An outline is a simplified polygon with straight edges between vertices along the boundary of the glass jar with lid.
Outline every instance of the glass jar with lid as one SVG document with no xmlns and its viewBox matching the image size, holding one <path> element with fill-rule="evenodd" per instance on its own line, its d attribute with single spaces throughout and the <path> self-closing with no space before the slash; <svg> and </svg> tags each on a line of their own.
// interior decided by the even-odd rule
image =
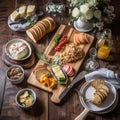
<svg viewBox="0 0 120 120">
<path fill-rule="evenodd" d="M 101 38 L 98 40 L 97 44 L 98 54 L 97 52 L 97 57 L 101 59 L 106 59 L 107 60 L 110 55 L 110 53 L 112 49 L 113 43 L 111 30 L 107 28 L 103 31 Z"/>
</svg>

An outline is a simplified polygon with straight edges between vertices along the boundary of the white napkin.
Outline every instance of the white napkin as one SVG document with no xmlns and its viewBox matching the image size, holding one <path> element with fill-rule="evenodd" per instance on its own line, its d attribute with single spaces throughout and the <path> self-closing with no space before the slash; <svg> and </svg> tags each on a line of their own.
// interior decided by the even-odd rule
<svg viewBox="0 0 120 120">
<path fill-rule="evenodd" d="M 91 80 L 95 78 L 103 78 L 107 81 L 108 81 L 114 85 L 116 89 L 119 89 L 120 87 L 120 79 L 118 75 L 118 74 L 113 71 L 106 68 L 101 68 L 97 70 L 87 74 L 86 76 L 85 74 L 85 80 L 87 81 Z"/>
</svg>

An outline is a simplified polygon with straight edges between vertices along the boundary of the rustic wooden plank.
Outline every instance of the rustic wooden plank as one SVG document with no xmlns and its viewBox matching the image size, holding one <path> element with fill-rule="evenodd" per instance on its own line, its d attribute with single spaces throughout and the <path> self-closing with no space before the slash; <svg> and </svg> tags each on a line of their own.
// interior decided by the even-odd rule
<svg viewBox="0 0 120 120">
<path fill-rule="evenodd" d="M 6 81 L 5 76 L 5 70 L 4 72 L 2 68 L 0 68 L 0 112 L 1 110 L 3 101 L 5 89 L 5 85 Z"/>
<path fill-rule="evenodd" d="M 57 85 L 57 88 L 52 90 L 53 89 L 51 89 L 47 87 L 46 87 L 37 81 L 33 73 L 33 71 L 27 81 L 28 83 L 44 90 L 50 92 L 54 93 L 53 94 L 51 98 L 51 101 L 57 103 L 61 102 L 60 101 L 59 96 L 63 91 L 66 87 L 66 85 Z M 65 25 L 61 25 L 53 37 L 51 41 L 46 49 L 44 54 L 49 58 L 52 58 L 54 54 L 51 55 L 50 52 L 52 51 L 54 43 L 54 38 L 56 35 L 57 34 L 67 34 L 69 40 L 72 41 L 73 41 L 74 34 L 79 31 L 74 30 L 72 27 L 69 27 Z M 75 69 L 76 73 L 77 73 L 79 69 L 82 64 L 83 61 L 85 57 L 85 55 L 82 59 L 77 61 L 78 62 L 72 63 L 68 63 Z M 94 37 L 89 35 L 90 41 L 90 43 L 86 45 L 81 45 L 83 50 L 84 50 L 86 56 L 87 52 L 92 44 L 94 39 Z M 35 69 L 40 65 L 45 64 L 41 62 L 41 61 L 40 59 L 38 63 L 34 69 Z M 73 80 L 73 77 L 69 78 L 70 79 L 70 81 Z"/>
<path fill-rule="evenodd" d="M 26 80 L 30 74 L 33 68 L 32 68 L 25 71 L 26 75 L 25 83 L 16 86 L 12 85 L 9 81 L 6 81 L 6 83 L 5 94 L 1 113 L 0 118 L 0 120 L 27 120 L 25 119 L 34 120 L 74 120 L 75 117 L 84 110 L 84 109 L 79 100 L 77 95 L 72 88 L 71 92 L 65 97 L 65 99 L 62 103 L 58 105 L 54 104 L 50 101 L 51 95 L 50 93 L 49 96 L 49 100 L 48 97 L 48 93 L 36 88 L 37 87 L 28 86 L 26 82 Z M 45 4 L 49 1 L 47 0 L 2 0 L 0 4 L 0 56 L 2 53 L 2 47 L 5 43 L 11 39 L 16 37 L 25 39 L 31 42 L 24 32 L 17 32 L 11 31 L 7 25 L 7 18 L 10 13 L 22 4 L 26 3 L 27 4 L 35 3 L 37 5 L 37 9 L 45 11 Z M 23 88 L 25 87 L 29 87 L 33 89 L 36 92 L 37 96 L 37 103 L 33 109 L 28 111 L 25 111 L 16 106 L 14 98 L 18 90 Z M 120 21 L 120 11 L 119 7 L 120 5 L 118 0 L 112 0 L 115 6 L 115 10 L 117 14 L 116 18 L 113 22 L 114 24 L 110 27 L 113 31 L 115 46 L 117 54 L 115 54 L 115 56 L 116 62 L 108 62 L 108 64 L 113 64 L 118 66 L 118 70 L 120 73 L 120 61 L 119 63 L 120 54 L 119 56 L 120 51 L 120 47 L 119 43 L 120 37 L 120 29 L 119 31 Z M 92 113 L 90 113 L 86 119 L 87 120 L 109 120 L 113 119 L 116 120 L 120 120 L 120 100 L 115 110 L 107 114 L 103 115 L 99 115 Z M 54 32 L 52 32 L 44 37 L 37 45 L 33 43 L 32 43 L 35 47 L 36 49 L 41 50 L 45 49 L 48 45 L 51 39 L 51 38 L 54 34 Z M 67 1 L 65 0 L 61 0 L 67 5 L 66 15 L 62 21 L 62 23 L 63 23 L 67 24 L 69 20 L 69 15 L 67 10 L 68 10 L 69 5 Z M 4 70 L 8 69 L 7 68 L 5 64 L 0 60 L 0 67 Z M 57 22 L 57 27 L 59 26 L 61 22 L 59 17 L 58 15 L 55 19 Z M 80 88 L 79 84 L 74 88 Z M 118 95 L 120 96 L 120 91 L 118 91 Z M 46 17 L 49 14 L 45 13 Z M 101 66 L 104 66 L 104 61 Z"/>
</svg>

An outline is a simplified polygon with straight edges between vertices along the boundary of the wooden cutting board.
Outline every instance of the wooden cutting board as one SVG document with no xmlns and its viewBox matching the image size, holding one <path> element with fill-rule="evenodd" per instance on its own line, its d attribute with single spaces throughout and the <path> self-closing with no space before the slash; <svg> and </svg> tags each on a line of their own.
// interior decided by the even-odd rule
<svg viewBox="0 0 120 120">
<path fill-rule="evenodd" d="M 27 81 L 30 84 L 34 86 L 42 89 L 46 91 L 51 92 L 53 93 L 51 99 L 51 101 L 55 103 L 59 103 L 60 101 L 59 97 L 60 95 L 66 87 L 68 85 L 57 85 L 57 88 L 52 90 L 53 89 L 48 88 L 44 86 L 39 82 L 36 79 L 33 73 L 34 72 L 32 72 L 29 77 Z M 77 31 L 71 27 L 70 26 L 62 25 L 61 25 L 53 37 L 51 41 L 45 51 L 45 55 L 48 57 L 53 57 L 53 52 L 51 55 L 51 51 L 53 47 L 54 42 L 53 41 L 56 34 L 63 34 L 61 35 L 67 34 L 68 39 L 71 41 L 73 40 L 73 37 L 76 32 L 79 32 Z M 84 55 L 83 59 L 80 60 L 76 62 L 70 63 L 69 63 L 75 70 L 76 72 L 76 74 L 82 64 L 85 57 Z M 94 40 L 94 37 L 90 35 L 89 34 L 90 39 L 90 43 L 85 45 L 86 44 L 82 45 L 83 51 L 84 49 L 85 55 L 86 55 L 90 47 Z M 35 69 L 38 65 L 44 65 L 44 63 L 40 60 L 39 60 L 36 66 L 35 65 Z M 74 77 L 72 77 L 68 79 L 70 80 L 71 81 L 72 81 Z"/>
</svg>

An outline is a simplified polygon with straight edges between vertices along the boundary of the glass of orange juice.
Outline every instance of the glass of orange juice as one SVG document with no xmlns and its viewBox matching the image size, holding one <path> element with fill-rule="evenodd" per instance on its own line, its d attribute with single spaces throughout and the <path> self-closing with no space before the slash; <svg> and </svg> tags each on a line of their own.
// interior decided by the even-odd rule
<svg viewBox="0 0 120 120">
<path fill-rule="evenodd" d="M 98 50 L 98 55 L 97 53 L 98 58 L 103 59 L 104 59 L 108 58 L 111 50 L 112 49 L 108 46 L 105 45 L 101 46 Z"/>
</svg>

